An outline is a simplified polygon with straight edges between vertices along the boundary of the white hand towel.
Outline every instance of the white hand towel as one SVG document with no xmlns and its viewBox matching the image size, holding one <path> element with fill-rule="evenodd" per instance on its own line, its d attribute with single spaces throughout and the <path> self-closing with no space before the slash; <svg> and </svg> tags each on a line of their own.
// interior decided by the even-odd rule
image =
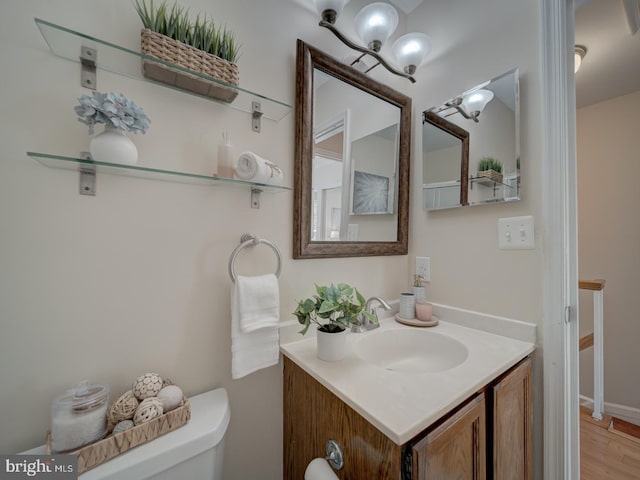
<svg viewBox="0 0 640 480">
<path fill-rule="evenodd" d="M 272 307 L 270 316 L 264 317 L 264 323 L 256 320 L 248 323 L 254 328 L 249 332 L 244 332 L 241 327 L 239 283 L 245 283 L 238 281 L 243 277 L 238 277 L 232 290 L 231 307 L 232 324 L 231 328 L 232 344 L 232 379 L 241 378 L 260 369 L 278 364 L 279 358 L 279 330 L 277 323 L 273 323 Z M 276 298 L 280 297 L 276 287 Z"/>
<path fill-rule="evenodd" d="M 282 184 L 284 176 L 282 171 L 278 165 L 259 156 L 251 152 L 243 152 L 240 156 L 237 163 L 235 176 L 239 179 L 253 182 L 277 185 Z"/>
<path fill-rule="evenodd" d="M 279 290 L 277 277 L 273 274 L 269 274 L 258 276 L 237 276 L 235 287 L 239 290 L 237 291 L 238 310 L 240 321 L 240 328 L 242 332 L 247 333 L 266 327 L 277 326 L 279 321 Z"/>
</svg>

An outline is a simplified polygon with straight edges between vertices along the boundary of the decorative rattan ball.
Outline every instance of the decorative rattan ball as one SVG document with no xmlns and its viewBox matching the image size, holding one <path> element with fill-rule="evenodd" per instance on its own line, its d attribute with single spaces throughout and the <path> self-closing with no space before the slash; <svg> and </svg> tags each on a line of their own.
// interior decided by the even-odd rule
<svg viewBox="0 0 640 480">
<path fill-rule="evenodd" d="M 183 393 L 179 386 L 173 385 L 168 385 L 160 390 L 156 398 L 162 402 L 163 406 L 163 411 L 166 412 L 170 411 L 178 407 L 182 404 L 183 398 Z"/>
<path fill-rule="evenodd" d="M 138 400 L 143 400 L 147 398 L 156 396 L 163 386 L 163 381 L 159 374 L 153 373 L 147 373 L 137 378 L 133 385 L 132 389 L 133 393 Z"/>
<path fill-rule="evenodd" d="M 129 390 L 119 397 L 112 405 L 108 414 L 108 419 L 110 424 L 114 425 L 123 420 L 128 420 L 132 419 L 139 404 L 139 402 L 131 390 Z"/>
<path fill-rule="evenodd" d="M 162 415 L 163 413 L 163 407 L 161 401 L 154 397 L 150 397 L 143 400 L 136 411 L 134 416 L 134 420 L 135 425 L 139 425 Z"/>
<path fill-rule="evenodd" d="M 112 432 L 113 435 L 117 434 L 130 429 L 134 427 L 134 422 L 131 420 L 122 420 L 116 424 Z"/>
</svg>

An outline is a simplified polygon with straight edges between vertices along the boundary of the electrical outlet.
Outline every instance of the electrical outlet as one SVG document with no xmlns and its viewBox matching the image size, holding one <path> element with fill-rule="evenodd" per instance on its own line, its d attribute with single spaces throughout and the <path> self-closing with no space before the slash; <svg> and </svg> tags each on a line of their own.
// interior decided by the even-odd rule
<svg viewBox="0 0 640 480">
<path fill-rule="evenodd" d="M 421 276 L 423 281 L 427 282 L 431 282 L 430 267 L 430 257 L 416 257 L 415 274 Z"/>
</svg>

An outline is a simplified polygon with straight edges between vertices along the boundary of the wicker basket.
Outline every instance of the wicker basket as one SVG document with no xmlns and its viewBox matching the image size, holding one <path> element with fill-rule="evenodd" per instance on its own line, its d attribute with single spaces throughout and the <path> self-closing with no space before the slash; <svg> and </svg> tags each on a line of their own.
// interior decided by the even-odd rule
<svg viewBox="0 0 640 480">
<path fill-rule="evenodd" d="M 185 397 L 183 405 L 157 418 L 114 435 L 110 435 L 103 439 L 79 449 L 64 453 L 78 456 L 78 474 L 85 472 L 133 448 L 174 430 L 186 424 L 191 417 L 190 402 Z M 47 454 L 51 454 L 50 443 L 50 433 L 47 437 Z"/>
<path fill-rule="evenodd" d="M 496 182 L 501 183 L 502 183 L 503 179 L 503 177 L 502 173 L 497 172 L 493 170 L 486 170 L 482 171 L 478 171 L 477 177 L 483 177 Z"/>
<path fill-rule="evenodd" d="M 225 83 L 235 86 L 239 85 L 239 70 L 237 65 L 223 59 L 161 34 L 154 32 L 149 29 L 142 29 L 141 34 L 141 52 L 145 54 L 179 67 L 208 76 Z M 238 94 L 237 90 L 183 71 L 148 59 L 143 58 L 142 63 L 143 76 L 185 90 L 224 101 L 228 103 L 232 102 Z"/>
</svg>

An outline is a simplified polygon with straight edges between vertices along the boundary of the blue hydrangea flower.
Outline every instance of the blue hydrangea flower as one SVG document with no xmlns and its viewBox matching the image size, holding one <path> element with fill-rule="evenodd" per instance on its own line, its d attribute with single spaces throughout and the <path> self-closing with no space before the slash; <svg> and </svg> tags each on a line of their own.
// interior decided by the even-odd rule
<svg viewBox="0 0 640 480">
<path fill-rule="evenodd" d="M 101 123 L 127 132 L 131 132 L 135 133 L 140 132 L 144 134 L 149 127 L 150 121 L 141 108 L 121 94 L 113 92 L 105 93 L 97 92 L 93 92 L 91 96 L 85 95 L 79 98 L 79 105 L 75 106 L 74 110 L 78 116 L 78 120 L 89 126 L 89 134 L 93 134 L 95 124 Z"/>
</svg>

